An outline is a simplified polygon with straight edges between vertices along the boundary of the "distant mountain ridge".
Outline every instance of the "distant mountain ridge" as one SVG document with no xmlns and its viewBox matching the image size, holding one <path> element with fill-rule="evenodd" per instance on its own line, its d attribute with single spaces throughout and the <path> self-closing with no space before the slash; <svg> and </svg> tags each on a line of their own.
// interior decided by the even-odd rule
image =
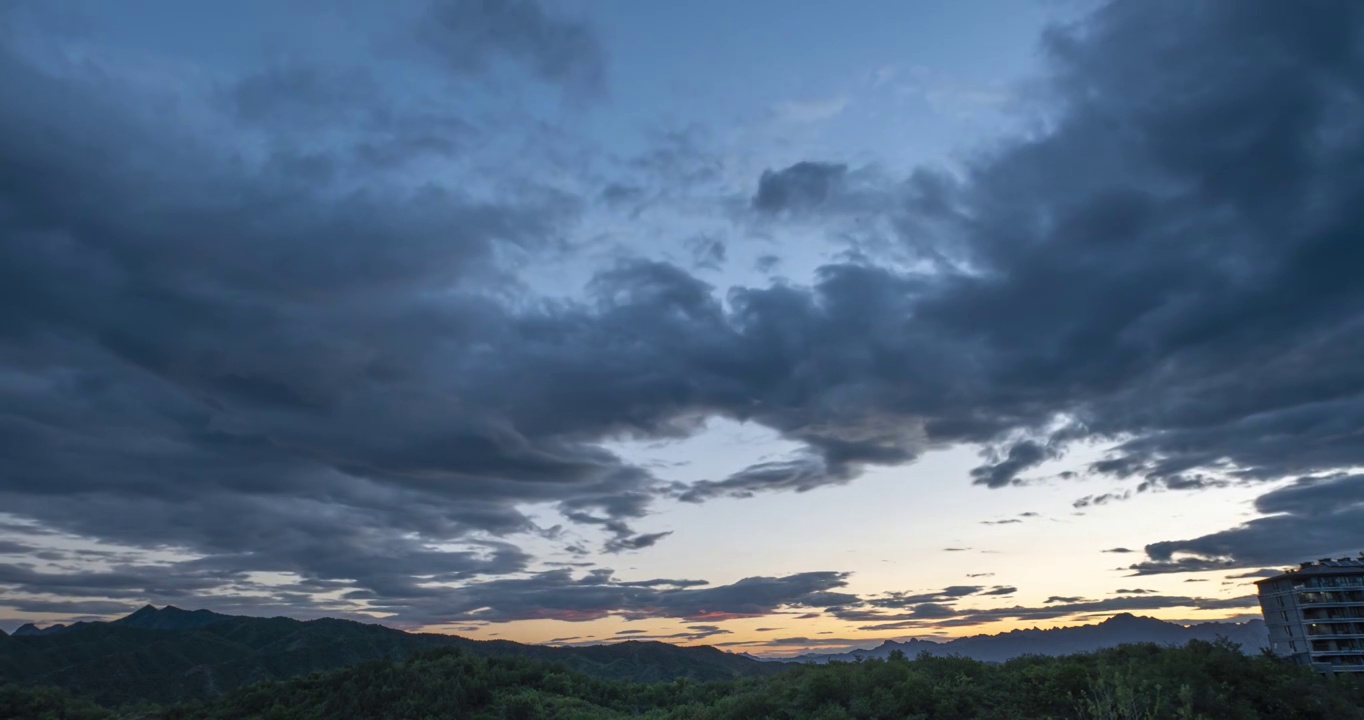
<svg viewBox="0 0 1364 720">
<path fill-rule="evenodd" d="M 1253 654 L 1268 646 L 1268 632 L 1262 620 L 1256 619 L 1242 623 L 1212 622 L 1184 626 L 1150 617 L 1121 613 L 1096 624 L 1045 629 L 1031 628 L 990 635 L 977 635 L 941 642 L 913 639 L 905 641 L 886 641 L 876 648 L 839 653 L 811 653 L 781 660 L 788 662 L 820 663 L 834 661 L 853 661 L 866 658 L 884 658 L 897 649 L 912 658 L 923 652 L 937 656 L 958 655 L 988 662 L 1001 662 L 1027 654 L 1055 656 L 1089 652 L 1131 643 L 1151 642 L 1164 645 L 1182 645 L 1194 639 L 1209 641 L 1225 638 L 1237 644 L 1246 653 Z"/>
<path fill-rule="evenodd" d="M 119 620 L 37 628 L 29 625 L 0 642 L 0 685 L 10 682 L 23 686 L 57 686 L 106 704 L 137 701 L 178 702 L 212 698 L 244 685 L 348 667 L 372 660 L 401 659 L 430 649 L 461 648 L 482 656 L 520 657 L 559 663 L 586 674 L 608 679 L 650 682 L 685 677 L 700 681 L 769 675 L 782 668 L 709 647 L 681 647 L 663 643 L 631 641 L 610 645 L 575 647 L 551 647 L 503 641 L 478 641 L 451 635 L 407 632 L 374 624 L 327 618 L 305 622 L 284 617 L 260 618 L 147 606 Z"/>
<path fill-rule="evenodd" d="M 187 611 L 171 605 L 158 609 L 151 605 L 147 605 L 127 616 L 110 622 L 112 624 L 149 629 L 182 629 L 203 626 L 231 620 L 235 617 L 204 610 Z M 14 630 L 13 636 L 35 636 L 60 634 L 84 627 L 104 623 L 83 621 L 67 625 L 58 623 L 44 628 L 39 628 L 30 622 Z"/>
<path fill-rule="evenodd" d="M 170 605 L 158 609 L 149 604 L 129 615 L 111 622 L 129 627 L 164 630 L 196 628 L 223 622 L 232 621 L 236 616 L 225 615 L 202 609 L 189 611 Z"/>
</svg>

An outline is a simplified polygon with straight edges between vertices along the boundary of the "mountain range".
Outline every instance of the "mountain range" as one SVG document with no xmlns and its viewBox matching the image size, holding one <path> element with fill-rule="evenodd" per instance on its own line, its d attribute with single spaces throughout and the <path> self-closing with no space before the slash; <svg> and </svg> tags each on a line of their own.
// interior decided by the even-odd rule
<svg viewBox="0 0 1364 720">
<path fill-rule="evenodd" d="M 788 667 L 784 662 L 819 663 L 889 657 L 897 649 L 909 657 L 957 655 L 988 662 L 1000 662 L 1025 654 L 1057 656 L 1088 652 L 1134 642 L 1182 645 L 1191 640 L 1229 639 L 1251 654 L 1268 645 L 1264 622 L 1177 624 L 1123 613 L 1093 625 L 1046 629 L 1030 629 L 937 642 L 918 639 L 885 642 L 876 648 L 833 654 L 809 654 L 780 661 L 724 652 L 709 646 L 682 647 L 663 643 L 632 641 L 606 645 L 555 647 L 501 641 L 477 641 L 452 635 L 406 632 L 378 625 L 338 619 L 299 620 L 225 615 L 204 610 L 147 606 L 125 617 L 107 622 L 84 622 L 40 628 L 28 624 L 0 637 L 0 682 L 28 686 L 57 686 L 105 704 L 145 701 L 171 703 L 213 698 L 245 685 L 358 665 L 373 660 L 406 658 L 432 649 L 464 649 L 484 657 L 515 657 L 558 663 L 585 674 L 605 679 L 655 683 L 683 677 L 704 681 L 770 675 Z"/>
<path fill-rule="evenodd" d="M 1057 656 L 1088 652 L 1130 643 L 1151 642 L 1163 645 L 1182 645 L 1192 640 L 1212 641 L 1224 638 L 1236 644 L 1249 655 L 1268 647 L 1268 633 L 1263 621 L 1256 619 L 1241 623 L 1213 622 L 1194 624 L 1186 626 L 1149 617 L 1121 613 L 1096 624 L 1045 629 L 1031 628 L 990 635 L 975 635 L 942 642 L 918 639 L 885 642 L 875 648 L 828 654 L 812 653 L 782 660 L 789 662 L 822 663 L 833 661 L 855 661 L 868 658 L 886 658 L 897 649 L 912 658 L 924 653 L 935 656 L 962 656 L 988 662 L 1001 662 L 1023 655 Z"/>
<path fill-rule="evenodd" d="M 482 656 L 518 657 L 559 663 L 580 672 L 604 679 L 652 682 L 684 677 L 702 681 L 773 674 L 782 668 L 709 647 L 681 647 L 663 643 L 632 641 L 609 645 L 574 647 L 550 647 L 497 640 L 481 641 L 436 633 L 410 633 L 374 624 L 335 619 L 301 621 L 283 617 L 259 618 L 147 606 L 124 618 L 107 622 L 84 622 L 41 629 L 27 625 L 0 640 L 0 684 L 61 687 L 104 704 L 140 701 L 170 703 L 214 697 L 244 685 L 357 665 L 370 660 L 401 659 L 435 648 L 460 648 Z"/>
</svg>

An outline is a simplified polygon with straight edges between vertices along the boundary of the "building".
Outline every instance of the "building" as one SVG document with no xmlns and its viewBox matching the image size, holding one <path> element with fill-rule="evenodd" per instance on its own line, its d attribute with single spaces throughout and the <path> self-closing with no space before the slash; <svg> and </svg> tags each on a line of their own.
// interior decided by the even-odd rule
<svg viewBox="0 0 1364 720">
<path fill-rule="evenodd" d="M 1256 582 L 1260 604 L 1269 631 L 1271 648 L 1276 654 L 1325 672 L 1364 672 L 1364 552 L 1357 558 L 1326 559 L 1304 563 L 1300 567 Z"/>
</svg>

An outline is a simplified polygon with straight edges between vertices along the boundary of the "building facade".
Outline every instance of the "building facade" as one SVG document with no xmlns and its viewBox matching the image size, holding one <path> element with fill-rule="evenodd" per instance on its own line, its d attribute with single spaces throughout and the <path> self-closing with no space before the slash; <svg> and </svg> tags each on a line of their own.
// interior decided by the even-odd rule
<svg viewBox="0 0 1364 720">
<path fill-rule="evenodd" d="M 1303 564 L 1298 568 L 1257 582 L 1259 601 L 1269 633 L 1271 648 L 1276 654 L 1325 672 L 1364 672 L 1364 553 L 1358 558 L 1324 559 Z"/>
</svg>

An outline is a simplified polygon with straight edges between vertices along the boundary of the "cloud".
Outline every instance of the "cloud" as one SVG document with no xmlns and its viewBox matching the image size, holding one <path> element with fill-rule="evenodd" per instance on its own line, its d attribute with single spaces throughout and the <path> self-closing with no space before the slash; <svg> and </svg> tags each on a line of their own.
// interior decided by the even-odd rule
<svg viewBox="0 0 1364 720">
<path fill-rule="evenodd" d="M 1335 475 L 1323 477 L 1304 477 L 1261 495 L 1254 502 L 1255 508 L 1262 516 L 1234 528 L 1190 539 L 1152 543 L 1145 548 L 1150 560 L 1131 566 L 1139 575 L 1199 569 L 1214 569 L 1290 565 L 1320 557 L 1352 557 L 1364 547 L 1364 475 Z"/>
<path fill-rule="evenodd" d="M 428 623 L 477 621 L 498 622 L 537 619 L 584 621 L 616 616 L 631 620 L 650 618 L 671 618 L 707 622 L 770 615 L 784 608 L 826 607 L 860 602 L 857 596 L 837 591 L 847 585 L 845 572 L 810 572 L 778 577 L 748 577 L 731 584 L 702 588 L 616 582 L 609 570 L 594 571 L 580 578 L 574 578 L 567 569 L 546 571 L 521 578 L 502 578 L 466 583 L 456 587 L 433 588 L 428 592 L 404 598 L 369 597 L 374 607 L 417 617 Z"/>
<path fill-rule="evenodd" d="M 720 588 L 650 589 L 525 572 L 531 559 L 507 538 L 537 529 L 522 508 L 547 505 L 621 551 L 660 540 L 631 527 L 662 497 L 693 491 L 692 501 L 847 483 L 869 465 L 904 465 L 930 450 L 966 444 L 987 450 L 973 479 L 999 488 L 1078 443 L 1111 443 L 1113 452 L 1089 469 L 1155 490 L 1314 477 L 1364 465 L 1363 287 L 1353 269 L 1362 265 L 1364 125 L 1358 88 L 1364 8 L 1347 2 L 1302 10 L 1270 1 L 1206 5 L 1157 0 L 1109 5 L 1044 37 L 1046 113 L 1033 133 L 999 142 L 954 174 L 925 169 L 883 183 L 837 163 L 803 162 L 759 176 L 751 209 L 814 224 L 869 217 L 904 263 L 865 253 L 821 267 L 811 283 L 735 287 L 725 296 L 677 265 L 630 258 L 600 269 L 583 297 L 551 302 L 519 292 L 517 258 L 554 256 L 585 200 L 547 187 L 494 193 L 477 173 L 416 187 L 385 173 L 358 172 L 363 142 L 290 154 L 257 133 L 289 133 L 314 114 L 338 119 L 317 132 L 351 140 L 382 117 L 347 91 L 348 74 L 268 67 L 228 84 L 229 110 L 206 104 L 167 114 L 111 67 L 53 68 L 0 44 L 0 339 L 0 506 L 51 531 L 191 556 L 184 581 L 155 581 L 148 562 L 124 579 L 10 573 L 17 586 L 101 589 L 125 597 L 192 589 L 167 582 L 234 584 L 239 572 L 292 573 L 301 587 L 270 601 L 308 608 L 318 586 L 406 619 L 651 614 L 644 597 L 668 617 L 741 616 L 791 604 L 848 605 L 837 573 L 751 579 Z M 451 73 L 492 73 L 505 61 L 568 89 L 599 88 L 606 59 L 589 28 L 529 2 L 432 4 L 420 45 Z M 1264 517 L 1218 534 L 1152 544 L 1138 573 L 1262 566 L 1359 549 L 1358 478 L 1303 479 L 1256 502 Z M 805 448 L 796 456 L 679 490 L 603 447 L 608 440 L 685 438 L 715 416 L 763 425 Z M 718 172 L 672 146 L 655 165 L 682 182 Z M 438 128 L 450 117 L 394 108 L 399 127 Z M 478 144 L 454 122 L 444 140 Z M 395 148 L 426 132 L 393 130 Z"/>
<path fill-rule="evenodd" d="M 855 284 L 857 293 L 822 296 L 816 307 L 841 307 L 856 296 L 867 337 L 834 344 L 861 369 L 856 387 L 867 388 L 863 413 L 921 423 L 924 444 L 980 441 L 1002 458 L 976 470 L 976 480 L 997 487 L 1076 441 L 1116 441 L 1117 447 L 1091 470 L 1169 488 L 1259 481 L 1360 465 L 1364 451 L 1351 430 L 1364 415 L 1361 380 L 1353 368 L 1364 344 L 1364 331 L 1354 320 L 1364 306 L 1364 290 L 1338 269 L 1359 261 L 1359 246 L 1348 241 L 1364 221 L 1357 209 L 1364 188 L 1349 168 L 1363 153 L 1356 89 L 1340 80 L 1359 73 L 1360 9 L 1339 7 L 1291 17 L 1272 3 L 1238 4 L 1203 13 L 1182 2 L 1105 5 L 1080 25 L 1052 30 L 1044 40 L 1052 105 L 1042 131 L 982 155 L 963 176 L 903 185 L 879 215 L 904 230 L 911 248 L 945 258 L 933 275 L 899 275 L 882 267 L 826 268 L 824 291 Z M 799 165 L 761 178 L 755 204 L 771 209 L 820 207 L 840 169 Z M 851 366 L 814 366 L 836 378 Z M 1081 504 L 1098 504 L 1126 496 L 1116 491 Z M 1176 34 L 1150 32 L 1154 26 L 1181 28 Z"/>
<path fill-rule="evenodd" d="M 964 597 L 975 596 L 996 596 L 1013 594 L 1018 590 L 1011 586 L 995 586 L 991 587 L 972 585 L 970 586 L 950 586 L 939 590 L 919 593 L 891 592 L 882 597 L 864 599 L 864 603 L 870 606 L 880 608 L 904 608 L 936 603 L 952 602 Z"/>
<path fill-rule="evenodd" d="M 672 530 L 655 533 L 640 534 L 622 538 L 617 538 L 609 540 L 605 543 L 604 548 L 607 552 L 619 552 L 627 550 L 637 550 L 653 546 L 660 540 L 672 534 Z"/>
<path fill-rule="evenodd" d="M 709 581 L 682 579 L 664 579 L 663 578 L 640 581 L 620 581 L 617 583 L 624 586 L 653 588 L 658 587 L 673 587 L 677 588 L 694 587 L 709 585 Z"/>
<path fill-rule="evenodd" d="M 1226 576 L 1229 579 L 1263 578 L 1282 574 L 1283 571 L 1278 569 L 1263 569 Z M 1206 578 L 1191 578 L 1184 581 L 1187 582 L 1193 582 L 1206 581 Z"/>
<path fill-rule="evenodd" d="M 1040 607 L 1019 606 L 981 609 L 977 608 L 957 608 L 934 604 L 919 606 L 906 613 L 891 613 L 853 609 L 841 609 L 835 612 L 835 616 L 848 621 L 872 623 L 858 627 L 863 630 L 885 630 L 930 627 L 949 627 L 981 625 L 1004 620 L 1026 622 L 1069 617 L 1081 614 L 1109 613 L 1182 607 L 1210 610 L 1258 607 L 1258 599 L 1253 595 L 1229 598 L 1202 598 L 1181 596 L 1138 595 L 1095 600 L 1067 597 L 1051 597 Z"/>
<path fill-rule="evenodd" d="M 818 123 L 832 119 L 842 114 L 848 104 L 848 99 L 844 97 L 833 97 L 824 99 L 800 101 L 787 101 L 776 104 L 772 110 L 775 119 L 780 123 L 807 124 Z"/>
<path fill-rule="evenodd" d="M 9 555 L 26 555 L 38 551 L 39 547 L 25 543 L 0 539 L 0 554 Z"/>
<path fill-rule="evenodd" d="M 849 481 L 854 477 L 853 467 L 847 465 L 830 468 L 823 457 L 810 455 L 790 460 L 765 462 L 752 465 L 718 481 L 701 481 L 687 485 L 678 486 L 680 501 L 698 503 L 718 497 L 748 498 L 759 492 L 778 490 L 802 492 L 817 488 Z"/>
<path fill-rule="evenodd" d="M 417 36 L 453 73 L 478 74 L 485 72 L 494 60 L 507 59 L 520 64 L 540 79 L 561 84 L 579 91 L 593 94 L 603 92 L 607 65 L 606 53 L 594 31 L 582 22 L 557 15 L 537 0 L 434 0 L 418 22 Z"/>
<path fill-rule="evenodd" d="M 1054 449 L 1030 440 L 1024 440 L 1014 444 L 1004 453 L 1003 457 L 996 457 L 993 464 L 973 469 L 971 473 L 976 484 L 980 484 L 995 488 L 1017 483 L 1017 474 L 1024 470 L 1035 467 L 1046 460 L 1055 458 L 1057 454 Z"/>
<path fill-rule="evenodd" d="M 864 638 L 813 638 L 801 636 L 778 638 L 767 638 L 756 640 L 730 641 L 714 643 L 715 647 L 736 647 L 755 646 L 781 648 L 842 648 L 861 647 L 868 644 Z M 830 634 L 826 631 L 819 634 Z"/>
<path fill-rule="evenodd" d="M 816 208 L 825 200 L 843 179 L 847 172 L 847 165 L 810 161 L 797 163 L 779 171 L 766 170 L 759 180 L 757 192 L 752 199 L 753 208 L 763 213 L 797 212 Z"/>
</svg>

